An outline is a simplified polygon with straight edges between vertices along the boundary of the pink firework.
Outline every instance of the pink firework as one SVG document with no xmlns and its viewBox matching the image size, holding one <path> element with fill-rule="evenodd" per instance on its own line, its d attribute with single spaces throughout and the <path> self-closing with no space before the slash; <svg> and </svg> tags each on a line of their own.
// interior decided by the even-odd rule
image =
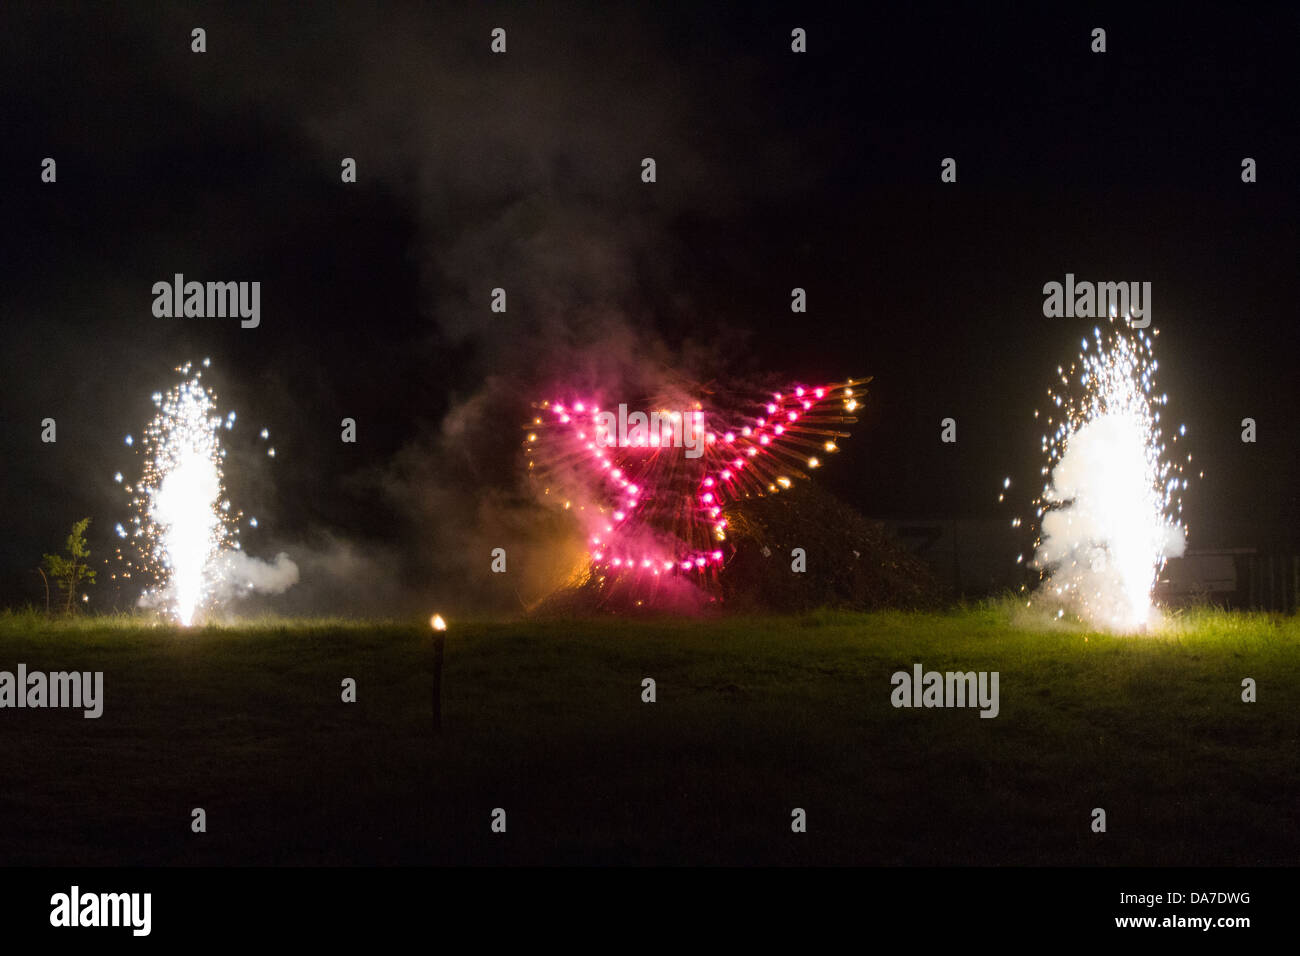
<svg viewBox="0 0 1300 956">
<path fill-rule="evenodd" d="M 728 511 L 745 498 L 781 493 L 819 467 L 824 457 L 835 452 L 865 395 L 863 388 L 870 378 L 817 386 L 795 385 L 753 400 L 733 403 L 725 411 L 678 389 L 637 405 L 613 404 L 588 396 L 566 395 L 538 403 L 524 442 L 530 475 L 548 502 L 571 513 L 585 535 L 586 559 L 575 583 L 596 583 L 604 590 L 615 584 L 652 585 L 665 578 L 683 576 L 708 589 L 733 553 L 728 540 Z"/>
</svg>

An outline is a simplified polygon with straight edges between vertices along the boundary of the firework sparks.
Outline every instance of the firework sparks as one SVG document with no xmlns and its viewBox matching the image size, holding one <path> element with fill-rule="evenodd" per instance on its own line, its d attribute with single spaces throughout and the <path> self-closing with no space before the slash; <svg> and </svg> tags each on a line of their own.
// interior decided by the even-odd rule
<svg viewBox="0 0 1300 956">
<path fill-rule="evenodd" d="M 731 406 L 738 412 L 708 406 L 679 389 L 643 404 L 646 410 L 614 425 L 612 410 L 595 399 L 570 397 L 539 402 L 524 441 L 530 474 L 548 499 L 577 518 L 588 544 L 585 562 L 575 577 L 608 587 L 615 582 L 651 583 L 667 577 L 687 576 L 702 584 L 714 580 L 730 555 L 727 509 L 744 498 L 781 493 L 822 464 L 822 457 L 838 450 L 836 440 L 848 436 L 841 426 L 855 422 L 867 379 L 814 387 L 794 386 L 757 401 Z"/>
<path fill-rule="evenodd" d="M 1126 327 L 1128 321 L 1111 318 L 1112 328 L 1082 341 L 1080 355 L 1069 368 L 1058 368 L 1059 384 L 1048 391 L 1047 425 L 1056 429 L 1041 439 L 1048 461 L 1042 472 L 1048 478 L 1035 504 L 1039 527 L 1033 560 L 1045 582 L 1038 595 L 1054 605 L 1058 616 L 1073 612 L 1093 626 L 1127 632 L 1144 629 L 1154 618 L 1153 588 L 1167 558 L 1182 554 L 1186 534 L 1181 522 L 1182 465 L 1171 460 L 1162 436 L 1161 413 L 1168 396 L 1156 393 L 1154 380 L 1158 365 L 1153 354 L 1153 338 Z"/>
<path fill-rule="evenodd" d="M 152 395 L 157 412 L 144 431 L 139 450 L 144 459 L 139 483 L 125 486 L 134 512 L 130 533 L 119 523 L 116 533 L 136 544 L 137 562 L 127 561 L 122 577 L 129 580 L 132 569 L 141 569 L 154 582 L 141 593 L 139 605 L 159 608 L 187 628 L 226 591 L 281 590 L 297 581 L 297 568 L 283 553 L 272 566 L 243 555 L 238 537 L 240 512 L 233 510 L 223 488 L 223 462 L 227 454 L 221 444 L 221 432 L 234 427 L 234 411 L 223 418 L 217 411 L 216 395 L 202 383 L 202 370 L 188 363 L 176 369 L 184 379 L 166 392 Z M 135 439 L 127 435 L 126 445 L 135 446 Z M 124 481 L 118 472 L 114 481 Z"/>
<path fill-rule="evenodd" d="M 211 595 L 217 556 L 232 540 L 228 506 L 222 509 L 222 457 L 219 434 L 224 422 L 216 410 L 215 395 L 201 383 L 201 373 L 187 364 L 177 370 L 188 378 L 165 393 L 152 396 L 158 411 L 144 432 L 144 471 L 134 499 L 137 532 L 144 540 L 147 563 L 153 568 L 156 585 L 142 595 L 141 603 L 163 606 L 182 626 L 190 626 Z"/>
</svg>

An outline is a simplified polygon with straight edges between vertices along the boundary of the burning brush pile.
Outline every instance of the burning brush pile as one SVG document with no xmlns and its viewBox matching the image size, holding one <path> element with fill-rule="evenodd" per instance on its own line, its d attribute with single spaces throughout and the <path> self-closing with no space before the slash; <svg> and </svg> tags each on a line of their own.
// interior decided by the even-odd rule
<svg viewBox="0 0 1300 956">
<path fill-rule="evenodd" d="M 867 518 L 811 482 L 793 494 L 750 499 L 735 508 L 730 521 L 736 550 L 721 578 L 722 598 L 730 608 L 794 611 L 823 607 L 863 610 L 890 608 L 908 609 L 937 606 L 941 597 L 940 585 L 929 567 L 909 553 L 885 526 Z"/>
</svg>

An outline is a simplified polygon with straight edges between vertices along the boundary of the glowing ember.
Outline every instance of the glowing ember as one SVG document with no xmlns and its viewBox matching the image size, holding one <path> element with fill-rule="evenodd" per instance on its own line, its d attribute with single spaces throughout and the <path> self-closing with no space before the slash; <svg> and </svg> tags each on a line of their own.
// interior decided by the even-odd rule
<svg viewBox="0 0 1300 956">
<path fill-rule="evenodd" d="M 1080 355 L 1070 369 L 1058 369 L 1063 392 L 1048 391 L 1052 403 L 1047 422 L 1057 430 L 1042 440 L 1049 461 L 1042 474 L 1050 475 L 1036 504 L 1040 530 L 1033 561 L 1047 579 L 1038 594 L 1056 607 L 1058 616 L 1073 612 L 1092 625 L 1116 631 L 1142 630 L 1154 619 L 1152 595 L 1158 573 L 1168 557 L 1181 555 L 1184 545 L 1180 492 L 1187 486 L 1180 467 L 1167 459 L 1159 421 L 1168 396 L 1154 394 L 1153 339 L 1123 326 L 1104 333 L 1095 328 L 1092 341 L 1083 340 Z"/>
</svg>

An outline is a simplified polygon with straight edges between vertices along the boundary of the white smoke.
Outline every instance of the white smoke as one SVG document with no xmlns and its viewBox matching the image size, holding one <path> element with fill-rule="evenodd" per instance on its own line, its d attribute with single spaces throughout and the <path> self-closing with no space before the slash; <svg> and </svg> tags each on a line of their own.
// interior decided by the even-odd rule
<svg viewBox="0 0 1300 956">
<path fill-rule="evenodd" d="M 272 563 L 248 555 L 242 550 L 231 549 L 222 552 L 216 561 L 215 572 L 216 581 L 214 592 L 218 599 L 246 596 L 253 593 L 268 594 L 281 594 L 300 580 L 299 566 L 284 552 L 279 553 Z"/>
<path fill-rule="evenodd" d="M 1149 622 L 1152 611 L 1151 594 L 1159 571 L 1167 558 L 1183 554 L 1184 529 L 1164 515 L 1164 495 L 1150 441 L 1150 425 L 1141 414 L 1108 414 L 1084 423 L 1066 439 L 1065 449 L 1053 472 L 1043 501 L 1051 507 L 1043 516 L 1036 563 L 1051 570 L 1050 586 L 1060 598 L 1093 624 L 1120 631 L 1138 630 Z"/>
<path fill-rule="evenodd" d="M 281 594 L 300 581 L 299 567 L 286 553 L 280 552 L 272 563 L 253 557 L 238 549 L 225 549 L 218 553 L 204 571 L 204 596 L 201 603 L 193 606 L 188 616 L 180 620 L 183 625 L 188 626 L 203 613 L 226 603 L 255 594 Z M 144 591 L 137 602 L 140 608 L 176 608 L 185 595 L 178 581 L 174 579 L 165 586 Z"/>
</svg>

